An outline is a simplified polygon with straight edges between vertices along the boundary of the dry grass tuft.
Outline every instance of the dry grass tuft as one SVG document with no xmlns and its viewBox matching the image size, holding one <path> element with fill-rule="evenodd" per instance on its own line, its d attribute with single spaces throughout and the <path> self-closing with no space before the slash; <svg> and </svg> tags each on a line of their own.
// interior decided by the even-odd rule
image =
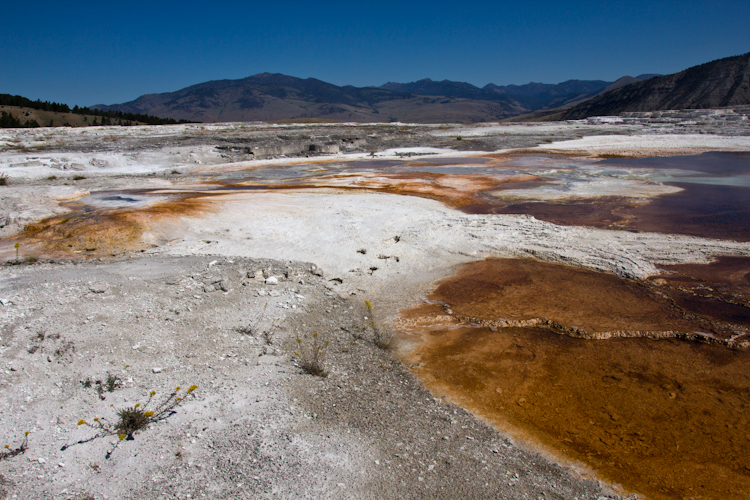
<svg viewBox="0 0 750 500">
<path fill-rule="evenodd" d="M 313 376 L 326 377 L 328 373 L 324 367 L 325 349 L 330 342 L 322 342 L 317 332 L 312 334 L 312 341 L 304 343 L 301 338 L 297 338 L 298 350 L 295 354 L 298 358 L 300 367 Z"/>
</svg>

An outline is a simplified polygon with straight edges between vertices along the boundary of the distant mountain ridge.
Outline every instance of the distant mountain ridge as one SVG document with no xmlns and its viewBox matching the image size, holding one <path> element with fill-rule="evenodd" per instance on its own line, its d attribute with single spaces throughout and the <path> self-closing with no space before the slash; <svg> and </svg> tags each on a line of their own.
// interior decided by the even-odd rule
<svg viewBox="0 0 750 500">
<path fill-rule="evenodd" d="M 458 97 L 482 100 L 495 100 L 499 101 L 509 98 L 516 102 L 529 111 L 558 107 L 564 105 L 569 101 L 595 95 L 611 83 L 599 80 L 592 81 L 570 80 L 557 84 L 545 84 L 532 82 L 524 85 L 515 85 L 499 86 L 491 83 L 481 88 L 475 86 L 468 83 L 445 80 L 441 81 L 434 81 L 428 78 L 409 83 L 400 83 L 390 82 L 379 87 L 399 92 L 421 95 Z"/>
<path fill-rule="evenodd" d="M 144 95 L 133 101 L 114 105 L 96 105 L 96 109 L 129 113 L 144 113 L 178 119 L 206 122 L 237 121 L 265 121 L 320 118 L 344 121 L 365 122 L 403 121 L 422 123 L 455 122 L 470 123 L 505 119 L 532 111 L 570 105 L 592 97 L 607 88 L 613 82 L 571 80 L 558 84 L 531 83 L 524 85 L 497 86 L 492 83 L 480 88 L 466 82 L 422 80 L 409 83 L 390 82 L 378 87 L 337 86 L 314 78 L 303 79 L 276 73 L 260 73 L 243 79 L 210 81 L 190 86 L 174 92 Z"/>
<path fill-rule="evenodd" d="M 742 55 L 725 58 L 692 67 L 677 73 L 655 77 L 613 89 L 567 110 L 562 114 L 560 119 L 579 119 L 595 116 L 617 115 L 624 112 L 654 111 L 673 109 L 696 109 L 722 107 L 750 104 L 750 52 Z"/>
<path fill-rule="evenodd" d="M 191 86 L 174 92 L 144 95 L 131 102 L 108 106 L 99 104 L 96 109 L 130 112 L 147 109 L 149 114 L 205 122 L 234 121 L 268 121 L 290 119 L 322 118 L 345 121 L 363 122 L 410 121 L 426 123 L 452 121 L 467 123 L 501 119 L 522 113 L 526 110 L 511 98 L 502 98 L 490 102 L 447 96 L 437 98 L 406 93 L 375 87 L 338 86 L 312 78 L 302 79 L 281 74 L 262 73 L 241 79 L 211 81 Z"/>
</svg>

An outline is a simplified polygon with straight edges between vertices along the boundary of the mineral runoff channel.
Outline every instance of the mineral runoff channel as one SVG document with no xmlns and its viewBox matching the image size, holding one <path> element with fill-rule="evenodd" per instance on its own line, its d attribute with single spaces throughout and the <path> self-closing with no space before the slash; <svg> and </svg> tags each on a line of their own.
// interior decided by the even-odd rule
<svg viewBox="0 0 750 500">
<path fill-rule="evenodd" d="M 220 230 L 222 203 L 238 205 L 254 196 L 318 193 L 341 198 L 358 193 L 382 193 L 439 200 L 450 212 L 463 213 L 474 226 L 502 214 L 525 214 L 557 226 L 607 229 L 595 234 L 662 233 L 675 248 L 687 243 L 701 245 L 710 263 L 664 259 L 651 273 L 605 272 L 584 261 L 553 259 L 543 252 L 518 250 L 504 256 L 456 261 L 455 274 L 439 281 L 421 304 L 404 309 L 391 321 L 398 334 L 395 352 L 433 392 L 461 405 L 514 436 L 623 488 L 655 499 L 694 498 L 750 498 L 750 246 L 750 153 L 720 152 L 650 158 L 606 158 L 530 151 L 468 157 L 300 162 L 239 169 L 208 169 L 175 179 L 171 188 L 94 189 L 86 196 L 65 203 L 70 212 L 28 225 L 22 235 L 2 242 L 5 259 L 12 259 L 12 244 L 17 241 L 40 258 L 82 258 L 154 250 L 154 241 L 174 242 L 180 231 Z M 178 253 L 198 249 L 185 245 Z M 281 227 L 286 219 L 273 219 Z"/>
</svg>

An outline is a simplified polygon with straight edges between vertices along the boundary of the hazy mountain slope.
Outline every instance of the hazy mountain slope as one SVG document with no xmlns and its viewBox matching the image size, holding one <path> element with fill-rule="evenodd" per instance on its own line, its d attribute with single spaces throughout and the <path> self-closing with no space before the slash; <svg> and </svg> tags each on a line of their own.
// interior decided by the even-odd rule
<svg viewBox="0 0 750 500">
<path fill-rule="evenodd" d="M 589 100 L 570 109 L 562 115 L 562 119 L 578 119 L 594 116 L 616 115 L 623 112 L 634 111 L 648 111 L 672 109 L 707 108 L 746 104 L 750 104 L 750 53 L 742 55 L 726 58 L 699 65 L 674 74 L 657 77 L 631 84 L 611 91 Z"/>
<path fill-rule="evenodd" d="M 598 80 L 589 81 L 573 80 L 569 80 L 558 84 L 546 84 L 533 82 L 523 85 L 515 85 L 499 86 L 492 84 L 488 84 L 482 90 L 514 96 L 525 96 L 529 97 L 544 94 L 552 96 L 575 94 L 595 93 L 604 88 L 609 82 Z"/>
<path fill-rule="evenodd" d="M 589 81 L 570 80 L 557 84 L 545 84 L 532 82 L 524 85 L 517 85 L 499 86 L 492 84 L 482 87 L 485 91 L 508 96 L 517 101 L 526 108 L 533 111 L 537 110 L 554 108 L 566 105 L 569 101 L 586 99 L 598 93 L 610 83 L 599 80 Z"/>
<path fill-rule="evenodd" d="M 498 100 L 509 101 L 507 97 L 485 92 L 484 90 L 465 82 L 458 82 L 446 80 L 440 81 L 436 81 L 426 78 L 416 82 L 406 83 L 401 83 L 389 82 L 383 85 L 379 88 L 405 93 L 409 93 L 426 96 L 444 96 L 486 100 Z"/>
<path fill-rule="evenodd" d="M 432 98 L 375 87 L 338 86 L 311 78 L 302 79 L 280 74 L 261 73 L 244 79 L 211 81 L 168 93 L 144 95 L 131 102 L 111 106 L 99 105 L 98 109 L 140 112 L 161 116 L 207 122 L 248 121 L 265 121 L 300 118 L 326 118 L 345 121 L 366 122 L 378 122 L 395 120 L 420 122 L 455 121 L 468 123 L 506 118 L 527 111 L 512 100 L 504 97 L 496 102 L 476 102 L 459 97 Z"/>
<path fill-rule="evenodd" d="M 630 84 L 635 83 L 642 80 L 637 78 L 628 76 L 624 76 L 606 86 L 605 88 L 600 91 L 601 94 L 623 87 Z"/>
<path fill-rule="evenodd" d="M 490 100 L 516 104 L 528 110 L 548 109 L 563 105 L 570 100 L 591 97 L 607 86 L 608 82 L 598 80 L 594 81 L 571 80 L 558 84 L 531 83 L 523 85 L 516 85 L 500 86 L 490 83 L 481 89 L 468 83 L 445 80 L 441 81 L 434 81 L 427 78 L 416 82 L 404 83 L 388 82 L 379 88 L 406 93 L 429 96 L 444 96 L 465 98 L 481 100 Z"/>
</svg>

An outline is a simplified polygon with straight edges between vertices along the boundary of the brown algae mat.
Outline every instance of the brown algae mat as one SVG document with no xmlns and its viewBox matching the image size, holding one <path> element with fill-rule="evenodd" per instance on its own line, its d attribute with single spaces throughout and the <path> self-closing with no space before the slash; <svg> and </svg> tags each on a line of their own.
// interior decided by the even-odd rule
<svg viewBox="0 0 750 500">
<path fill-rule="evenodd" d="M 547 327 L 483 327 L 467 324 L 465 319 L 520 321 L 540 316 L 593 333 L 603 331 L 683 331 L 696 327 L 690 316 L 667 297 L 637 283 L 606 274 L 528 260 L 490 259 L 465 265 L 455 276 L 443 281 L 429 297 L 430 302 L 401 313 L 402 354 L 413 370 L 435 394 L 447 397 L 508 432 L 569 461 L 581 463 L 606 480 L 652 499 L 696 498 L 701 499 L 750 498 L 750 352 L 674 339 L 621 338 L 605 340 L 586 340 L 556 333 Z"/>
<path fill-rule="evenodd" d="M 743 187 L 672 182 L 666 184 L 683 188 L 681 192 L 663 195 L 645 203 L 624 197 L 589 198 L 559 202 L 521 202 L 504 206 L 494 202 L 469 206 L 461 210 L 468 213 L 527 214 L 546 221 L 564 225 L 578 225 L 605 228 L 612 228 L 742 241 L 750 241 L 750 189 Z"/>
</svg>

